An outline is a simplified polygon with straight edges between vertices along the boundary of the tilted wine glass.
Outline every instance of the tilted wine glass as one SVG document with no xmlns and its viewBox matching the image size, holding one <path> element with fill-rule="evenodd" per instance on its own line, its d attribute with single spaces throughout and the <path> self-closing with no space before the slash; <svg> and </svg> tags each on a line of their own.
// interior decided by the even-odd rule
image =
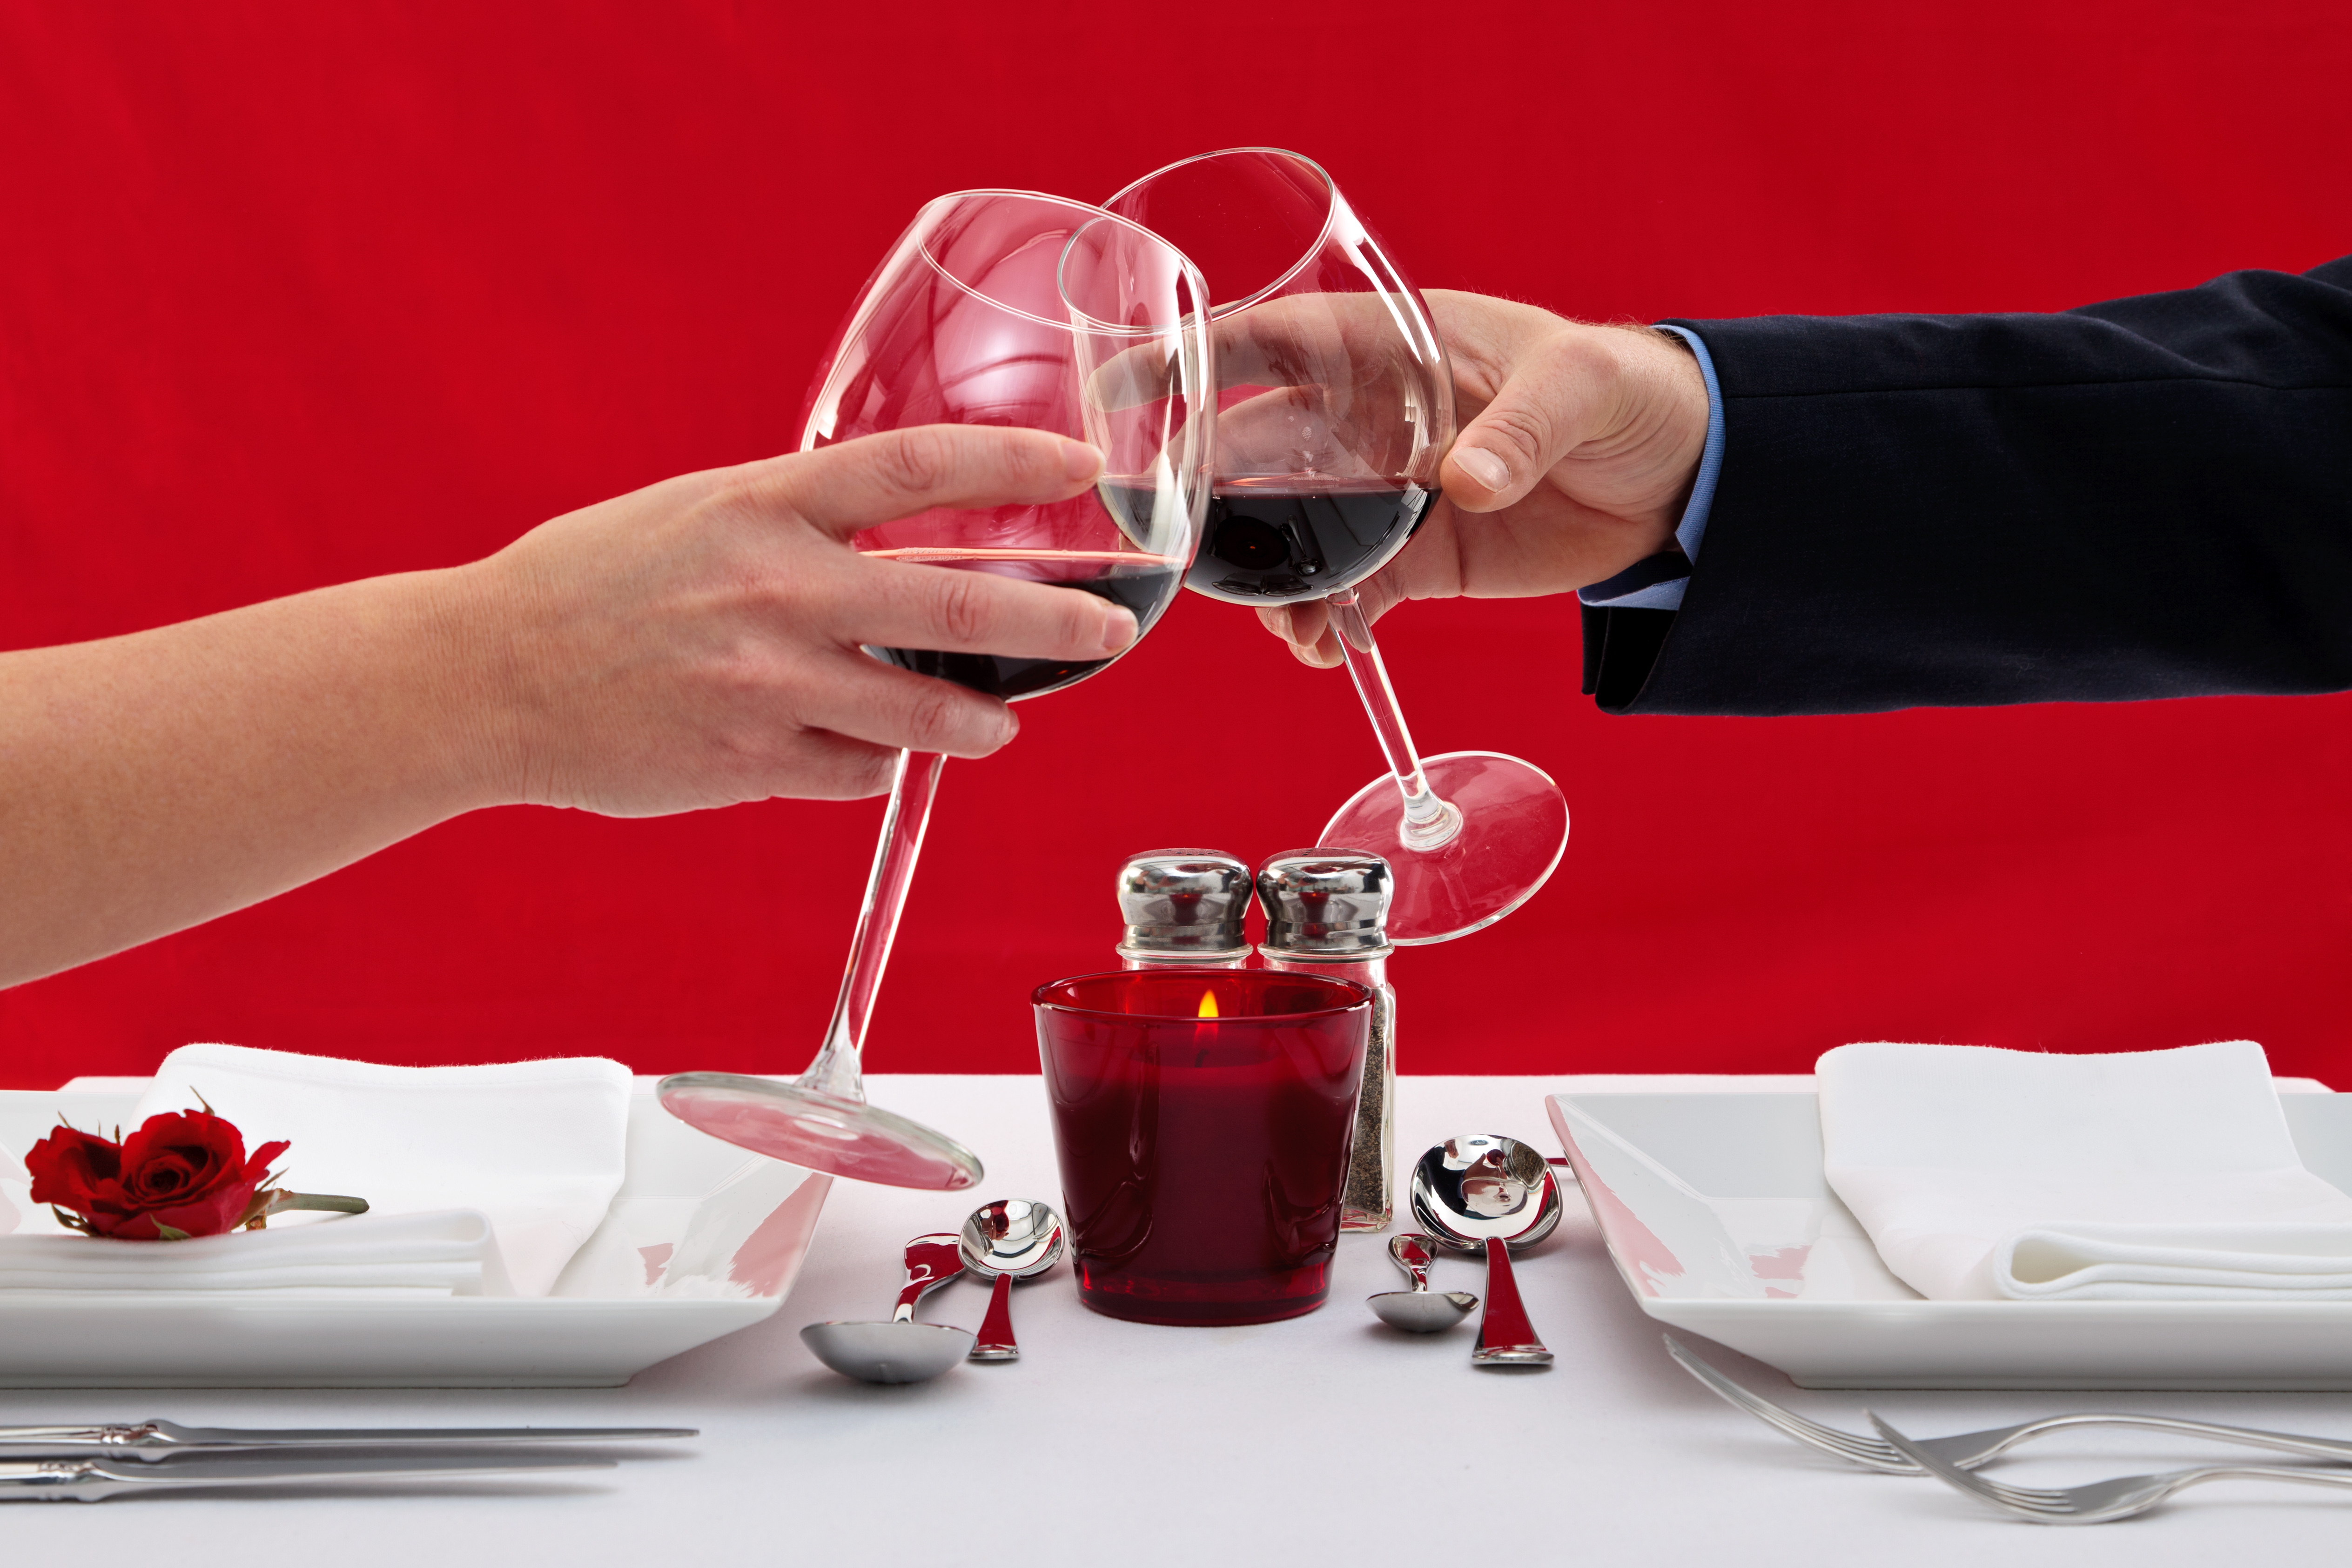
<svg viewBox="0 0 2352 1568">
<path fill-rule="evenodd" d="M 868 282 L 817 379 L 800 446 L 808 451 L 870 434 L 941 423 L 1028 427 L 1090 442 L 1105 453 L 1104 476 L 1093 490 L 1065 502 L 974 510 L 939 508 L 859 532 L 855 548 L 920 570 L 976 570 L 1088 591 L 1127 606 L 1147 632 L 1177 595 L 1206 509 L 1216 403 L 1199 273 L 1166 242 L 1096 207 L 1034 193 L 975 190 L 929 202 Z M 860 1069 L 863 1041 L 944 762 L 941 755 L 901 752 L 835 1009 L 818 1057 L 796 1082 L 706 1071 L 672 1075 L 658 1086 L 661 1103 L 688 1123 L 734 1144 L 815 1170 L 895 1186 L 951 1190 L 971 1186 L 982 1173 L 978 1157 L 946 1135 L 866 1103 Z M 1015 701 L 1061 688 L 1097 672 L 1114 660 L 1059 661 L 892 648 L 866 649 L 890 664 Z"/>
<path fill-rule="evenodd" d="M 1170 240 L 1201 267 L 1210 285 L 1221 405 L 1213 500 L 1187 586 L 1212 597 L 1257 608 L 1323 597 L 1352 677 L 1391 769 L 1345 803 L 1324 829 L 1320 842 L 1370 850 L 1391 860 L 1397 889 L 1387 925 L 1391 941 L 1410 945 L 1449 940 L 1501 919 L 1542 886 L 1562 856 L 1570 825 L 1565 795 L 1545 772 L 1520 759 L 1482 750 L 1418 757 L 1355 589 L 1401 550 L 1437 497 L 1439 467 L 1454 434 L 1452 374 L 1425 304 L 1319 165 L 1292 152 L 1245 147 L 1185 159 L 1126 187 L 1104 205 Z"/>
</svg>

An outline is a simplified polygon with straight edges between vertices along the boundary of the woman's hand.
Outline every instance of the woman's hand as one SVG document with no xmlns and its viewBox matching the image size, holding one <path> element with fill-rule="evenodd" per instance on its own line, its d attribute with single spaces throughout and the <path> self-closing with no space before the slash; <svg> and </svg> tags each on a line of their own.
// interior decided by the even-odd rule
<svg viewBox="0 0 2352 1568">
<path fill-rule="evenodd" d="M 1003 702 L 874 661 L 861 643 L 1075 660 L 1117 653 L 1137 635 L 1133 615 L 1090 594 L 990 575 L 860 557 L 848 541 L 860 528 L 930 509 L 1055 501 L 1083 492 L 1101 466 L 1095 449 L 1037 432 L 932 426 L 670 480 L 547 522 L 488 559 L 455 569 L 365 580 L 98 643 L 0 654 L 0 987 L 68 967 L 276 894 L 467 810 L 524 801 L 645 815 L 780 796 L 852 797 L 882 791 L 898 747 L 980 757 L 1010 740 L 1017 725 Z"/>
<path fill-rule="evenodd" d="M 1133 614 L 1094 595 L 985 573 L 864 558 L 847 543 L 859 529 L 930 508 L 1061 500 L 1085 490 L 1101 468 L 1095 448 L 1034 432 L 940 425 L 866 438 L 821 451 L 677 478 L 552 520 L 467 572 L 488 647 L 499 650 L 483 701 L 485 791 L 494 799 L 581 807 L 611 814 L 653 814 L 778 796 L 845 799 L 886 790 L 898 747 L 982 757 L 1011 740 L 1019 725 L 1004 702 L 883 664 L 859 651 L 866 644 L 1069 660 L 1108 657 L 1137 636 Z"/>
</svg>

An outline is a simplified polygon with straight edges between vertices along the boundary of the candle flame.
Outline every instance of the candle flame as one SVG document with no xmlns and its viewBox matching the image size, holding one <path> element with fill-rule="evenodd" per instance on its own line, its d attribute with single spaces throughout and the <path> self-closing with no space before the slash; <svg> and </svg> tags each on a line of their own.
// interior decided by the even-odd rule
<svg viewBox="0 0 2352 1568">
<path fill-rule="evenodd" d="M 1196 1016 L 1204 1019 L 1213 1019 L 1220 1016 L 1213 991 L 1204 991 Z"/>
</svg>

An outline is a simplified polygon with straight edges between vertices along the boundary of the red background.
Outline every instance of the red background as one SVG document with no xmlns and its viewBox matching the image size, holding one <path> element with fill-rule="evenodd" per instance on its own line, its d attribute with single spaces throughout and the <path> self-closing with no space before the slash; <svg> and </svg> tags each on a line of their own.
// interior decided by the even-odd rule
<svg viewBox="0 0 2352 1568">
<path fill-rule="evenodd" d="M 554 513 L 680 471 L 782 450 L 823 340 L 885 246 L 929 194 L 990 183 L 1097 197 L 1176 155 L 1243 141 L 1286 144 L 1323 159 L 1422 282 L 1508 293 L 1586 317 L 2059 308 L 2256 266 L 2301 270 L 2352 248 L 2344 118 L 2352 26 L 2341 4 L 1514 4 L 1020 5 L 73 5 L 0 9 L 0 646 L 100 637 L 358 575 L 466 560 Z M 2091 1051 L 2257 1037 L 2283 1069 L 2344 1081 L 2352 965 L 2352 697 L 1761 721 L 1603 717 L 1578 695 L 1570 604 L 1416 605 L 1382 626 L 1399 686 L 1425 747 L 1515 750 L 1562 779 L 1577 827 L 1554 883 L 1490 933 L 1398 961 L 1408 1071 L 1801 1070 L 1830 1044 L 1885 1036 Z M 878 806 L 774 803 L 648 822 L 519 808 L 453 822 L 305 890 L 142 949 L 0 995 L 0 1083 L 139 1071 L 192 1038 L 420 1062 L 602 1051 L 645 1069 L 797 1069 L 829 1007 Z M 1252 859 L 1304 841 L 1378 759 L 1343 676 L 1302 670 L 1242 612 L 1189 597 L 1115 674 L 1034 706 L 1005 756 L 950 768 L 870 1051 L 876 1069 L 1033 1070 L 1026 987 L 1108 959 L 1111 871 L 1124 852 L 1171 841 L 1222 845 Z"/>
</svg>

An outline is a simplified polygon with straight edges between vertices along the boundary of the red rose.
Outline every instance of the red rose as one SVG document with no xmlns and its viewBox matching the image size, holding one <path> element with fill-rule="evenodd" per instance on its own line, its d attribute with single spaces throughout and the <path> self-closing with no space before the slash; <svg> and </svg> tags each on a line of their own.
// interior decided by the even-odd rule
<svg viewBox="0 0 2352 1568">
<path fill-rule="evenodd" d="M 166 1113 L 152 1117 L 121 1145 L 61 1126 L 33 1146 L 24 1161 L 32 1177 L 31 1198 L 79 1217 L 89 1234 L 130 1240 L 162 1240 L 168 1230 L 189 1238 L 224 1233 L 244 1221 L 272 1162 L 290 1146 L 285 1140 L 266 1144 L 247 1157 L 240 1132 L 230 1123 L 206 1112 Z"/>
</svg>

